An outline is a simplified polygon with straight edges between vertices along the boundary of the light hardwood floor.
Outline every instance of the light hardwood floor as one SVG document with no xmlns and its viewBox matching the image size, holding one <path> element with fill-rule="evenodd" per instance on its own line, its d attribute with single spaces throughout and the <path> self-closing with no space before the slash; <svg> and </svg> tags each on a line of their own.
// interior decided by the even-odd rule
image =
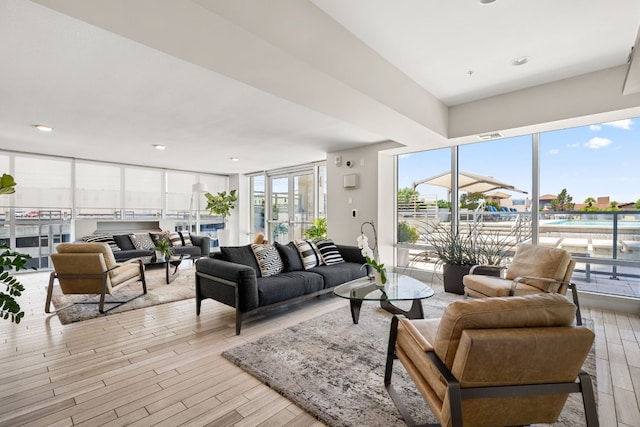
<svg viewBox="0 0 640 427">
<path fill-rule="evenodd" d="M 19 326 L 0 320 L 0 426 L 30 425 L 35 426 L 105 425 L 110 426 L 130 425 L 259 426 L 318 426 L 323 425 L 280 395 L 225 360 L 220 354 L 225 350 L 256 339 L 264 335 L 339 308 L 345 310 L 345 322 L 350 321 L 347 301 L 327 296 L 270 313 L 246 324 L 240 337 L 235 335 L 234 310 L 211 300 L 204 301 L 201 315 L 197 318 L 193 299 L 132 311 L 68 325 L 61 325 L 55 315 L 46 315 L 43 311 L 48 274 L 42 272 L 19 276 L 27 290 L 19 300 L 27 315 Z M 599 413 L 602 426 L 640 426 L 640 317 L 582 307 L 583 315 L 591 317 L 595 323 Z M 368 315 L 365 303 L 361 315 Z M 193 274 L 189 269 L 180 274 Z"/>
</svg>

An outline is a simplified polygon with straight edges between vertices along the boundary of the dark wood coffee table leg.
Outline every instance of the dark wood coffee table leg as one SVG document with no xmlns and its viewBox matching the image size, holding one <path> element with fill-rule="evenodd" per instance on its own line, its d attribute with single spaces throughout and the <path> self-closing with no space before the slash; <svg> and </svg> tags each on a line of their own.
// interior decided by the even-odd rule
<svg viewBox="0 0 640 427">
<path fill-rule="evenodd" d="M 178 270 L 178 268 L 182 260 L 175 260 L 173 261 L 167 261 L 165 264 L 165 269 L 166 283 L 169 284 L 176 278 L 176 274 Z M 171 266 L 175 267 L 173 273 L 170 274 L 170 268 Z"/>
<path fill-rule="evenodd" d="M 424 318 L 424 313 L 422 304 L 420 299 L 412 299 L 412 305 L 409 311 L 403 310 L 395 306 L 386 300 L 380 300 L 380 307 L 393 314 L 400 314 L 405 316 L 410 319 L 420 319 Z"/>
<path fill-rule="evenodd" d="M 358 324 L 360 311 L 362 304 L 362 300 L 360 300 L 350 299 L 350 304 L 352 319 L 354 324 Z"/>
</svg>

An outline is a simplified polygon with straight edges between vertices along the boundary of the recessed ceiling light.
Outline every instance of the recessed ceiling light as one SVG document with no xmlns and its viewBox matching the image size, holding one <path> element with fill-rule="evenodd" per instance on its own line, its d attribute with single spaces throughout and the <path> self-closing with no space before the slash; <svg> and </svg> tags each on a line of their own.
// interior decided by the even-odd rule
<svg viewBox="0 0 640 427">
<path fill-rule="evenodd" d="M 158 150 L 165 150 L 166 146 L 161 144 L 153 144 L 153 147 L 157 149 Z"/>
<path fill-rule="evenodd" d="M 43 132 L 50 132 L 54 129 L 51 127 L 46 125 L 38 124 L 39 125 L 35 125 L 36 129 L 37 129 Z"/>
<path fill-rule="evenodd" d="M 497 0 L 480 0 L 480 3 L 483 4 L 489 4 L 494 2 Z"/>
<path fill-rule="evenodd" d="M 230 157 L 230 160 L 234 162 L 238 162 L 239 160 L 239 158 L 235 157 Z"/>
<path fill-rule="evenodd" d="M 531 58 L 532 57 L 524 56 L 520 56 L 522 57 L 517 57 L 511 60 L 511 64 L 514 66 L 521 66 L 529 62 Z"/>
</svg>

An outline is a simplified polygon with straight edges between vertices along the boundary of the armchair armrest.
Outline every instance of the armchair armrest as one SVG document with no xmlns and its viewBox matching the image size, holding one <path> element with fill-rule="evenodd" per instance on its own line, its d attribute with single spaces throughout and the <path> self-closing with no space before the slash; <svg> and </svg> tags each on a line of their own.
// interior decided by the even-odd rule
<svg viewBox="0 0 640 427">
<path fill-rule="evenodd" d="M 423 352 L 433 352 L 434 350 L 432 345 L 420 332 L 413 324 L 413 323 L 403 316 L 399 318 L 398 316 L 400 324 L 404 327 L 406 331 L 413 339 Z"/>
<path fill-rule="evenodd" d="M 480 269 L 499 271 L 505 270 L 508 267 L 489 264 L 479 264 L 471 267 L 469 274 L 484 274 L 480 272 L 476 272 L 477 269 Z"/>
</svg>

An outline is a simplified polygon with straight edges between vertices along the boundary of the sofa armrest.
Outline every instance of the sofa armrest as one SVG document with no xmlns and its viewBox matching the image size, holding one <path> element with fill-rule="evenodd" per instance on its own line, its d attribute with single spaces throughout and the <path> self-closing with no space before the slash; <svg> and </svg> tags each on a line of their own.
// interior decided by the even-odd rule
<svg viewBox="0 0 640 427">
<path fill-rule="evenodd" d="M 259 306 L 257 279 L 256 271 L 251 267 L 241 264 L 234 263 L 211 258 L 202 258 L 196 264 L 196 272 L 201 276 L 200 286 L 234 286 L 236 289 L 235 293 L 236 297 L 233 306 L 243 312 L 253 310 Z M 203 294 L 208 297 L 215 299 L 216 292 L 212 292 L 212 296 L 208 296 L 209 292 L 204 291 Z M 220 301 L 229 304 L 229 301 Z"/>
<path fill-rule="evenodd" d="M 205 257 L 209 255 L 210 249 L 210 237 L 208 236 L 190 235 L 191 240 L 194 246 L 196 246 L 200 247 L 201 251 L 201 256 Z"/>
<path fill-rule="evenodd" d="M 345 245 L 336 245 L 343 259 L 347 262 L 351 262 L 361 264 L 366 264 L 366 259 L 362 256 L 361 251 L 357 246 Z"/>
</svg>

